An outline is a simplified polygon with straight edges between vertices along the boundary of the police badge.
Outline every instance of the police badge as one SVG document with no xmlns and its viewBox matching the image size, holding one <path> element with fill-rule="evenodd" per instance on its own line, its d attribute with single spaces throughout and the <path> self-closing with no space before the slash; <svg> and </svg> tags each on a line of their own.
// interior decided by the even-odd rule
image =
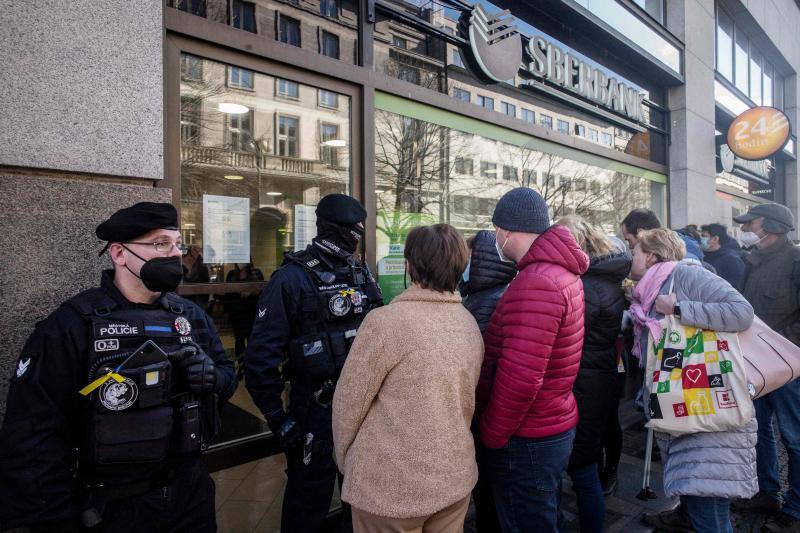
<svg viewBox="0 0 800 533">
<path fill-rule="evenodd" d="M 134 404 L 138 396 L 138 389 L 136 384 L 130 379 L 126 377 L 122 383 L 118 382 L 112 379 L 106 381 L 101 388 L 99 396 L 102 405 L 107 409 L 113 411 L 121 411 L 126 409 Z"/>
<path fill-rule="evenodd" d="M 351 310 L 351 302 L 349 297 L 345 294 L 337 293 L 330 298 L 329 305 L 329 310 L 334 316 L 341 317 L 346 315 Z"/>
<path fill-rule="evenodd" d="M 189 335 L 191 331 L 191 326 L 189 321 L 184 317 L 180 316 L 175 319 L 174 326 L 176 330 L 180 335 L 185 336 Z"/>
</svg>

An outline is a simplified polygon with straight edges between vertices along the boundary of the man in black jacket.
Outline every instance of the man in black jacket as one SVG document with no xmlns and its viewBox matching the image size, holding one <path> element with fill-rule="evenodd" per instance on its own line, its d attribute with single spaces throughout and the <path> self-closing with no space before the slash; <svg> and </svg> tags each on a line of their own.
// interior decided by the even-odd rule
<svg viewBox="0 0 800 533">
<path fill-rule="evenodd" d="M 103 272 L 100 286 L 71 298 L 38 325 L 24 347 L 12 376 L 4 424 L 0 433 L 0 528 L 28 525 L 35 531 L 76 531 L 82 526 L 97 531 L 215 531 L 214 485 L 199 457 L 218 427 L 217 402 L 229 399 L 236 386 L 232 362 L 228 360 L 211 318 L 197 305 L 172 293 L 182 277 L 177 211 L 171 204 L 141 203 L 115 213 L 97 228 L 97 236 L 104 241 L 115 269 Z"/>
<path fill-rule="evenodd" d="M 704 260 L 712 265 L 718 275 L 730 283 L 733 287 L 738 288 L 743 278 L 745 266 L 740 253 L 731 246 L 728 241 L 733 240 L 728 236 L 726 226 L 716 223 L 701 226 L 701 245 L 705 253 Z"/>
</svg>

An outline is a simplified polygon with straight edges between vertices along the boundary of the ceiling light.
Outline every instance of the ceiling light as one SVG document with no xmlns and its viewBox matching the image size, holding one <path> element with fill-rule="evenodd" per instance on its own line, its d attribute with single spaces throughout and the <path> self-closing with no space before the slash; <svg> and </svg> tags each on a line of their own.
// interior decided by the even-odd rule
<svg viewBox="0 0 800 533">
<path fill-rule="evenodd" d="M 239 104 L 231 103 L 220 103 L 218 107 L 219 111 L 224 113 L 231 114 L 243 114 L 249 111 L 247 107 Z"/>
<path fill-rule="evenodd" d="M 332 140 L 328 140 L 321 143 L 323 146 L 336 147 L 345 147 L 347 144 L 345 140 L 343 139 L 330 139 Z"/>
<path fill-rule="evenodd" d="M 186 229 L 193 229 L 197 226 L 193 223 L 186 223 L 182 226 Z"/>
<path fill-rule="evenodd" d="M 267 192 L 266 195 L 271 196 L 281 196 L 282 194 L 281 192 L 277 192 L 273 191 L 271 192 Z"/>
<path fill-rule="evenodd" d="M 244 178 L 243 176 L 239 175 L 225 175 L 224 178 L 230 180 L 243 180 Z"/>
</svg>

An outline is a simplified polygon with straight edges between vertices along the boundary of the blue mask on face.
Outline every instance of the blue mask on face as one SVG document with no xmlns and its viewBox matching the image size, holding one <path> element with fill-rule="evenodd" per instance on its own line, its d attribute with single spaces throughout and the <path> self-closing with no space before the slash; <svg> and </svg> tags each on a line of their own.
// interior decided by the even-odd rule
<svg viewBox="0 0 800 533">
<path fill-rule="evenodd" d="M 471 261 L 468 261 L 467 265 L 462 275 L 462 279 L 466 284 L 469 280 L 469 276 L 470 272 Z"/>
<path fill-rule="evenodd" d="M 707 251 L 709 247 L 709 237 L 703 236 L 701 238 L 701 247 L 702 249 Z"/>
</svg>

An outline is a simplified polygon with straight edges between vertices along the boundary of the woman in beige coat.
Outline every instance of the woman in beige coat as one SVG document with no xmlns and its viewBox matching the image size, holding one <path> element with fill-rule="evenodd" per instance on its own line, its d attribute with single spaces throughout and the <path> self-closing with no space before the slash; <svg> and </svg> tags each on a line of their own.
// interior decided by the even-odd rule
<svg viewBox="0 0 800 533">
<path fill-rule="evenodd" d="M 468 252 L 463 239 L 450 224 L 439 224 L 413 229 L 408 235 L 404 253 L 412 285 L 385 307 L 372 311 L 362 323 L 337 385 L 333 406 L 333 431 L 337 463 L 344 476 L 342 499 L 352 505 L 354 532 L 461 532 L 469 502 L 469 495 L 477 480 L 477 470 L 470 424 L 474 409 L 474 395 L 483 356 L 482 338 L 475 320 L 463 306 L 456 288 L 468 261 Z"/>
</svg>

